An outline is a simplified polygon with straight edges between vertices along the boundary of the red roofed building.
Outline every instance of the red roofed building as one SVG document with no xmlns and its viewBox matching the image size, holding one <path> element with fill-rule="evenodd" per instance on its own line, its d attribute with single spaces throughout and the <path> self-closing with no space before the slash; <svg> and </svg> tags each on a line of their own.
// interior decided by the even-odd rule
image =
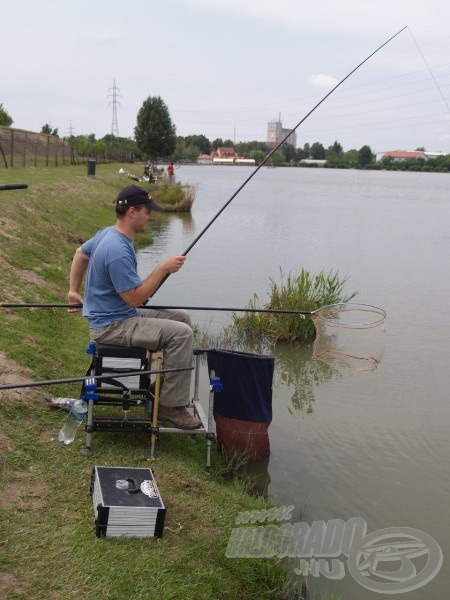
<svg viewBox="0 0 450 600">
<path fill-rule="evenodd" d="M 233 147 L 219 147 L 211 153 L 212 160 L 213 164 L 234 164 L 234 162 L 237 157 L 237 155 Z"/>
<path fill-rule="evenodd" d="M 411 159 L 419 159 L 428 160 L 429 157 L 425 151 L 421 151 L 417 150 L 415 151 L 395 150 L 376 154 L 378 155 L 376 157 L 377 162 L 385 159 L 389 159 L 395 162 L 399 161 L 403 161 Z"/>
<path fill-rule="evenodd" d="M 202 154 L 197 159 L 197 163 L 200 164 L 227 165 L 234 165 L 255 166 L 255 160 L 246 158 L 238 155 L 235 151 L 233 147 L 218 147 L 209 155 Z"/>
</svg>

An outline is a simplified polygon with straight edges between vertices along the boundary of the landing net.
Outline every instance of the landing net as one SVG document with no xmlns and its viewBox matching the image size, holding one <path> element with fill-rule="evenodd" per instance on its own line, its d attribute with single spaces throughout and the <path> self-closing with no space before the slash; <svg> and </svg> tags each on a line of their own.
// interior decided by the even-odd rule
<svg viewBox="0 0 450 600">
<path fill-rule="evenodd" d="M 313 355 L 315 359 L 325 362 L 334 367 L 343 368 L 359 371 L 370 371 L 377 368 L 382 358 L 384 352 L 385 324 L 386 314 L 384 310 L 373 306 L 354 303 L 342 303 L 323 307 L 313 312 L 311 316 L 316 330 L 316 337 L 313 348 Z"/>
</svg>

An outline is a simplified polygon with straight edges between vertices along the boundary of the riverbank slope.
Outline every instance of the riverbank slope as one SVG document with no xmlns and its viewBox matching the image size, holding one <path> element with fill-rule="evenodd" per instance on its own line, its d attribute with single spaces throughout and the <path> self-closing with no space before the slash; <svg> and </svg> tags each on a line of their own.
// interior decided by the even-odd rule
<svg viewBox="0 0 450 600">
<path fill-rule="evenodd" d="M 77 398 L 80 384 L 68 384 L 49 387 L 21 388 L 0 392 L 0 443 L 2 491 L 0 502 L 0 527 L 4 550 L 0 568 L 0 595 L 6 599 L 109 598 L 118 600 L 131 595 L 137 599 L 257 599 L 285 597 L 285 566 L 274 559 L 226 559 L 225 551 L 238 512 L 268 507 L 263 499 L 249 497 L 238 483 L 224 480 L 214 447 L 212 476 L 204 476 L 205 441 L 199 437 L 168 435 L 159 441 L 157 461 L 149 463 L 144 456 L 148 443 L 146 434 L 114 433 L 95 434 L 95 455 L 87 458 L 79 453 L 84 441 L 81 430 L 74 443 L 66 447 L 56 440 L 66 413 L 45 408 L 44 394 Z M 0 172 L 0 183 L 27 182 L 29 189 L 0 192 L 1 302 L 66 303 L 68 271 L 75 248 L 101 227 L 114 223 L 113 199 L 130 181 L 118 172 L 121 165 L 98 165 L 96 177 L 87 177 L 85 167 L 65 167 L 49 169 L 10 169 Z M 18 309 L 0 308 L 0 384 L 82 376 L 89 365 L 87 325 L 81 315 L 54 308 Z M 152 467 L 167 510 L 164 533 L 161 540 L 136 538 L 96 538 L 92 502 L 89 491 L 91 472 L 94 465 Z M 154 218 L 171 218 L 169 213 Z"/>
</svg>

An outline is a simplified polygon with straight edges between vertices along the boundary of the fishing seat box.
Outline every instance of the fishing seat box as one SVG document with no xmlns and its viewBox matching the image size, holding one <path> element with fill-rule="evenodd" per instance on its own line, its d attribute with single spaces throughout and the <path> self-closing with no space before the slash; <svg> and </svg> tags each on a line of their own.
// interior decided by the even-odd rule
<svg viewBox="0 0 450 600">
<path fill-rule="evenodd" d="M 92 497 L 95 521 L 96 536 L 101 537 L 162 537 L 166 511 L 151 469 L 144 468 L 94 466 L 92 470 L 90 492 Z"/>
<path fill-rule="evenodd" d="M 115 393 L 128 396 L 135 394 L 144 396 L 150 385 L 150 378 L 148 374 L 141 374 L 128 377 L 122 377 L 128 372 L 146 371 L 149 367 L 149 362 L 146 349 L 138 347 L 128 347 L 98 343 L 94 343 L 88 350 L 89 353 L 93 353 L 92 363 L 90 369 L 90 376 L 111 375 L 111 380 L 98 380 L 98 386 L 105 393 Z M 121 374 L 119 379 L 115 380 L 113 376 Z"/>
</svg>

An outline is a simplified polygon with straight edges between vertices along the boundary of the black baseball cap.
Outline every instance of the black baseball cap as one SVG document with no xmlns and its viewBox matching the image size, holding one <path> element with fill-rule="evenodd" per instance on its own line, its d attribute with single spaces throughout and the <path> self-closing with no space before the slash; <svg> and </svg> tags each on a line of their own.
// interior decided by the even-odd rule
<svg viewBox="0 0 450 600">
<path fill-rule="evenodd" d="M 157 204 L 151 197 L 149 192 L 143 188 L 135 185 L 131 185 L 124 188 L 119 194 L 116 199 L 116 203 L 119 205 L 134 206 L 143 205 L 151 210 L 158 211 L 162 211 L 165 209 Z"/>
</svg>

